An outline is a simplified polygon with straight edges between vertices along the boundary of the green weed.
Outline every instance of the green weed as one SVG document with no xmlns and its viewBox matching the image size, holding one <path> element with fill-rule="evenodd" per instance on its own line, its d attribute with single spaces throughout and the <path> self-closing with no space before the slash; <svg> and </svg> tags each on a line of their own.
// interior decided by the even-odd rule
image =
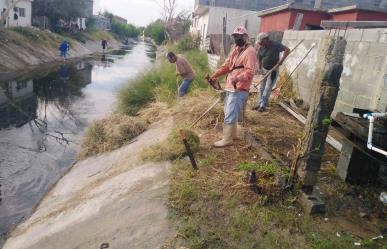
<svg viewBox="0 0 387 249">
<path fill-rule="evenodd" d="M 158 67 L 146 72 L 130 83 L 118 92 L 118 111 L 130 115 L 136 115 L 140 109 L 149 103 L 157 99 L 157 100 L 171 104 L 175 102 L 177 98 L 177 89 L 181 82 L 181 79 L 176 79 L 175 65 L 171 64 L 163 59 Z M 191 86 L 191 91 L 195 89 L 208 87 L 204 77 L 209 71 L 207 58 L 205 53 L 194 51 L 189 51 L 184 55 L 191 64 L 196 72 L 196 78 Z"/>
</svg>

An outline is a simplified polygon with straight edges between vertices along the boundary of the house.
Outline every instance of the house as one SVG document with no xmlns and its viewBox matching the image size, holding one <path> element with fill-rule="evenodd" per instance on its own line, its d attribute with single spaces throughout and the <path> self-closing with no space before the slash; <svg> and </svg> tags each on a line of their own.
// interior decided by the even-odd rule
<svg viewBox="0 0 387 249">
<path fill-rule="evenodd" d="M 6 15 L 4 23 L 5 23 L 5 27 L 26 27 L 31 26 L 32 0 L 24 0 L 20 1 L 10 0 L 0 0 L 0 8 L 1 16 L 5 15 L 3 14 L 8 14 Z"/>
<path fill-rule="evenodd" d="M 321 29 L 320 25 L 322 20 L 330 20 L 330 15 L 327 11 L 310 7 L 303 5 L 296 5 L 292 3 L 284 5 L 269 9 L 261 11 L 258 15 L 261 19 L 259 31 L 262 32 L 281 31 L 285 31 L 290 29 L 297 30 L 314 30 Z"/>
<path fill-rule="evenodd" d="M 127 24 L 128 23 L 127 19 L 124 18 L 116 15 L 115 14 L 114 18 L 117 22 L 123 24 Z"/>
<path fill-rule="evenodd" d="M 301 0 L 261 11 L 260 11 L 258 15 L 261 19 L 259 32 L 283 31 L 291 29 L 296 30 L 313 30 L 322 29 L 320 26 L 322 20 L 343 21 L 387 21 L 387 1 L 383 0 L 369 0 L 365 1 L 355 0 L 347 0 L 343 1 L 339 0 Z"/>
<path fill-rule="evenodd" d="M 94 27 L 99 30 L 103 31 L 107 31 L 111 29 L 111 20 L 108 18 L 104 16 L 100 15 L 95 15 L 93 16 L 94 20 Z"/>
<path fill-rule="evenodd" d="M 70 6 L 63 4 L 57 0 L 34 0 L 32 3 L 32 22 L 33 26 L 45 29 L 56 25 L 62 28 L 68 28 L 73 29 L 74 27 L 79 30 L 83 30 L 86 29 L 86 19 L 93 16 L 93 0 L 84 0 L 74 1 Z M 60 19 L 56 24 L 50 23 L 53 16 L 72 16 L 77 15 L 70 20 L 71 21 Z"/>
<path fill-rule="evenodd" d="M 339 8 L 331 9 L 328 11 L 331 16 L 331 20 L 334 21 L 387 21 L 387 9 L 363 7 L 360 5 L 354 5 L 350 6 L 342 7 Z"/>
<path fill-rule="evenodd" d="M 273 0 L 269 1 L 263 0 L 216 0 L 195 0 L 195 5 L 192 17 L 192 24 L 190 30 L 192 35 L 201 37 L 201 48 L 209 50 L 213 53 L 220 54 L 222 51 L 221 47 L 227 46 L 224 42 L 224 36 L 230 37 L 233 31 L 236 26 L 245 26 L 247 29 L 251 38 L 255 38 L 257 34 L 260 21 L 256 14 L 256 11 L 280 5 L 287 2 L 287 0 Z"/>
</svg>

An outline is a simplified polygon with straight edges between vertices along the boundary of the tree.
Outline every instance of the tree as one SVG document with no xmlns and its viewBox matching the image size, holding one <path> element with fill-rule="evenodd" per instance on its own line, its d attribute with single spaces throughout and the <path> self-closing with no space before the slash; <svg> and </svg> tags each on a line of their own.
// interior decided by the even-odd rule
<svg viewBox="0 0 387 249">
<path fill-rule="evenodd" d="M 126 24 L 118 22 L 115 18 L 113 14 L 107 11 L 105 11 L 102 15 L 111 20 L 111 32 L 115 34 L 120 38 L 122 38 L 124 39 L 129 37 L 134 38 L 138 37 L 140 34 L 140 29 L 135 26 L 131 24 Z"/>
<path fill-rule="evenodd" d="M 10 10 L 14 9 L 15 6 L 20 2 L 25 1 L 26 0 L 11 0 L 11 2 L 8 7 L 8 8 L 5 9 L 5 11 L 1 10 L 0 9 L 1 13 L 0 24 L 0 28 L 5 28 L 5 25 L 6 19 L 9 14 Z"/>
<path fill-rule="evenodd" d="M 146 27 L 144 31 L 146 36 L 151 38 L 159 45 L 166 39 L 165 32 L 165 25 L 163 21 L 161 19 L 150 24 Z"/>
<path fill-rule="evenodd" d="M 161 12 L 162 20 L 165 22 L 167 22 L 171 20 L 176 16 L 177 10 L 177 0 L 154 0 L 159 6 L 161 8 Z"/>
</svg>

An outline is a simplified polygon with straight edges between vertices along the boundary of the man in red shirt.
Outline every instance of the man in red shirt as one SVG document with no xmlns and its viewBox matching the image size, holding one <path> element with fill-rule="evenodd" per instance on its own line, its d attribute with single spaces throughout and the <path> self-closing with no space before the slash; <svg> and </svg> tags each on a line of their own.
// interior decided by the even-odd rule
<svg viewBox="0 0 387 249">
<path fill-rule="evenodd" d="M 249 94 L 249 90 L 253 80 L 256 70 L 257 60 L 256 55 L 256 51 L 248 42 L 249 37 L 246 28 L 241 26 L 236 27 L 232 35 L 235 42 L 235 47 L 229 55 L 226 61 L 210 78 L 210 80 L 217 80 L 218 77 L 228 74 L 225 90 L 226 92 L 224 112 L 225 110 L 225 118 L 223 132 L 223 139 L 214 144 L 215 147 L 224 147 L 232 144 L 237 132 L 238 115 Z"/>
</svg>

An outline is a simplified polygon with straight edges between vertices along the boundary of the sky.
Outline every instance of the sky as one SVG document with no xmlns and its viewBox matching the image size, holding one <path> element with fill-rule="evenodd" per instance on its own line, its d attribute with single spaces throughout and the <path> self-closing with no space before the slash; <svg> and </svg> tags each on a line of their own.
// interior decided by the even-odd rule
<svg viewBox="0 0 387 249">
<path fill-rule="evenodd" d="M 151 22 L 157 19 L 161 16 L 161 9 L 158 3 L 162 2 L 162 0 L 94 0 L 94 12 L 97 13 L 100 11 L 108 10 L 110 12 L 127 19 L 129 23 L 135 24 L 137 26 L 145 26 Z M 177 0 L 179 9 L 182 10 L 192 10 L 194 5 L 194 0 Z"/>
</svg>

